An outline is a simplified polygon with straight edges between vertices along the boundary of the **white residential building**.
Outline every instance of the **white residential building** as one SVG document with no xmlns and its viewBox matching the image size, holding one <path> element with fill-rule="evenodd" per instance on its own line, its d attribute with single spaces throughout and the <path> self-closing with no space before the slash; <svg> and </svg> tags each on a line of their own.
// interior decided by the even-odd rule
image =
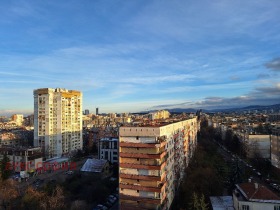
<svg viewBox="0 0 280 210">
<path fill-rule="evenodd" d="M 118 163 L 118 159 L 119 139 L 117 138 L 102 138 L 99 142 L 98 151 L 98 155 L 99 159 L 104 159 L 109 161 L 112 163 Z"/>
<path fill-rule="evenodd" d="M 241 184 L 237 184 L 235 189 L 233 193 L 233 198 L 234 208 L 237 210 L 279 210 L 280 208 L 280 197 L 274 193 L 266 187 L 257 183 L 243 183 Z"/>
<path fill-rule="evenodd" d="M 47 88 L 40 89 L 34 90 L 34 146 L 38 147 L 38 146 L 42 147 L 44 154 L 47 159 L 55 157 L 60 157 L 65 154 L 69 154 L 71 152 L 83 148 L 82 131 L 82 93 L 78 91 L 58 88 L 55 89 Z"/>
</svg>

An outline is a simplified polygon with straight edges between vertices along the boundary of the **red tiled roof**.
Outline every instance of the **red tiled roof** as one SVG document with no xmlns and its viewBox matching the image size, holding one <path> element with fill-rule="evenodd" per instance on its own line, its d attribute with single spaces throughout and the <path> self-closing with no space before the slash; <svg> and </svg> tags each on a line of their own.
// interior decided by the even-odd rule
<svg viewBox="0 0 280 210">
<path fill-rule="evenodd" d="M 266 187 L 262 185 L 253 183 L 241 183 L 243 184 L 238 184 L 236 185 L 237 187 L 246 198 L 247 199 L 252 201 L 255 200 L 279 200 L 280 202 L 280 197 Z M 256 186 L 257 184 L 257 188 Z"/>
</svg>

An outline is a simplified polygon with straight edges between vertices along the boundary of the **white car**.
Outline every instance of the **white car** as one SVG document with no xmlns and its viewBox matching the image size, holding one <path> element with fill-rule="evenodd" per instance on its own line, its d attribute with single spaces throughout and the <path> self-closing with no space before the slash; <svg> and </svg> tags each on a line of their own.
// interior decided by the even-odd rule
<svg viewBox="0 0 280 210">
<path fill-rule="evenodd" d="M 68 172 L 64 172 L 66 173 L 64 174 L 71 175 L 75 172 L 71 171 L 67 171 Z"/>
</svg>

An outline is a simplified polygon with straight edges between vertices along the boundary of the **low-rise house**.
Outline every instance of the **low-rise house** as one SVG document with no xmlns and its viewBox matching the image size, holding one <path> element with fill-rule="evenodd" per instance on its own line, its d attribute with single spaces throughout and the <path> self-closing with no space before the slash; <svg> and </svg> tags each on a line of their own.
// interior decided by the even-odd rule
<svg viewBox="0 0 280 210">
<path fill-rule="evenodd" d="M 107 160 L 91 159 L 87 159 L 87 160 L 84 164 L 80 170 L 81 172 L 96 173 L 103 173 L 104 175 L 109 174 L 109 162 Z"/>
<path fill-rule="evenodd" d="M 0 147 L 0 159 L 2 159 L 5 154 L 6 154 L 10 161 L 10 163 L 8 167 L 12 170 L 16 172 L 34 172 L 39 168 L 42 166 L 42 153 L 41 148 L 37 147 L 38 148 L 24 148 L 20 147 L 18 148 L 5 146 L 1 146 L 3 147 Z"/>
<path fill-rule="evenodd" d="M 233 193 L 233 201 L 235 210 L 280 210 L 280 197 L 266 187 L 257 183 L 244 183 L 240 184 L 237 184 L 235 189 Z"/>
</svg>

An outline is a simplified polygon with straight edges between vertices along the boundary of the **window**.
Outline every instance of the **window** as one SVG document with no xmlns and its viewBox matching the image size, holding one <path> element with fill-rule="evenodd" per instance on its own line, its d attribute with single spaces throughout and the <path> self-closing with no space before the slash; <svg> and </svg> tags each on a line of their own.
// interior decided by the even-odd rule
<svg viewBox="0 0 280 210">
<path fill-rule="evenodd" d="M 242 205 L 242 210 L 249 210 L 249 205 Z"/>
<path fill-rule="evenodd" d="M 280 210 L 280 205 L 276 205 L 278 206 L 274 206 L 274 210 Z"/>
</svg>

